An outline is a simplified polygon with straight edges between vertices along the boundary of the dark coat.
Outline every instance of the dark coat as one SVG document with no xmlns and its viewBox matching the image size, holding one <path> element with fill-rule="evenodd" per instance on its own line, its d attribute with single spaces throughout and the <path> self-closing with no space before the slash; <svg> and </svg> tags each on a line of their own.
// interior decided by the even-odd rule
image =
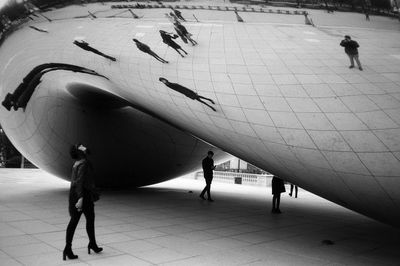
<svg viewBox="0 0 400 266">
<path fill-rule="evenodd" d="M 175 49 L 180 49 L 181 47 L 180 45 L 176 43 L 173 39 L 179 38 L 178 37 L 177 35 L 176 37 L 171 35 L 167 33 L 161 33 L 161 37 L 162 37 L 164 43 L 171 47 Z"/>
<path fill-rule="evenodd" d="M 285 189 L 284 182 L 284 181 L 276 176 L 273 176 L 272 181 L 272 193 L 273 195 L 282 193 L 286 191 Z"/>
<path fill-rule="evenodd" d="M 342 40 L 340 44 L 341 46 L 345 48 L 345 53 L 348 54 L 352 55 L 356 55 L 358 54 L 358 50 L 359 44 L 355 41 L 351 40 L 347 41 L 346 40 Z"/>
<path fill-rule="evenodd" d="M 183 94 L 187 97 L 192 99 L 193 100 L 198 99 L 198 94 L 195 92 L 179 84 L 175 83 L 167 82 L 166 86 L 178 92 Z"/>
<path fill-rule="evenodd" d="M 93 168 L 90 162 L 86 158 L 84 160 L 74 163 L 72 170 L 71 179 L 71 183 L 69 197 L 69 208 L 71 213 L 71 208 L 74 209 L 77 202 L 81 196 L 83 199 L 83 209 L 94 204 L 92 203 L 97 199 L 93 198 L 97 195 L 94 179 L 93 172 Z"/>
<path fill-rule="evenodd" d="M 206 179 L 212 179 L 213 177 L 214 163 L 213 159 L 212 159 L 207 156 L 207 157 L 203 159 L 202 164 L 203 172 L 205 180 Z"/>
<path fill-rule="evenodd" d="M 145 44 L 140 42 L 136 42 L 136 45 L 140 51 L 147 53 L 151 52 L 151 50 L 149 46 Z"/>
</svg>

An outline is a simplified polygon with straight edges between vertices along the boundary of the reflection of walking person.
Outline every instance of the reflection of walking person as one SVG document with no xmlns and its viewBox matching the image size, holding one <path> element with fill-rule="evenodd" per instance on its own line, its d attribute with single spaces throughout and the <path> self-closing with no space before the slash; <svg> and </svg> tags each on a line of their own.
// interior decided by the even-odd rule
<svg viewBox="0 0 400 266">
<path fill-rule="evenodd" d="M 92 47 L 86 42 L 82 40 L 74 40 L 74 42 L 73 43 L 79 47 L 87 51 L 92 52 L 108 59 L 113 60 L 111 61 L 116 61 L 116 58 L 113 57 L 105 54 Z"/>
<path fill-rule="evenodd" d="M 205 201 L 205 197 L 204 196 L 207 191 L 208 198 L 208 201 L 212 202 L 214 201 L 211 197 L 210 190 L 211 184 L 213 177 L 213 171 L 215 168 L 214 162 L 212 158 L 214 154 L 212 151 L 208 151 L 207 156 L 207 157 L 203 159 L 202 163 L 203 173 L 206 183 L 206 185 L 202 192 L 201 191 L 200 198 L 204 199 Z"/>
<path fill-rule="evenodd" d="M 291 184 L 290 189 L 289 197 L 290 196 L 292 197 L 293 192 L 293 188 L 295 191 L 295 198 L 297 198 L 298 192 L 298 186 L 297 186 L 293 184 Z"/>
<path fill-rule="evenodd" d="M 187 55 L 188 53 L 184 50 L 182 49 L 180 45 L 179 45 L 175 42 L 172 40 L 178 38 L 178 35 L 174 35 L 170 33 L 168 33 L 162 30 L 159 31 L 164 43 L 166 44 L 175 50 L 183 57 L 185 56 L 181 54 L 179 50 L 181 50 Z"/>
<path fill-rule="evenodd" d="M 272 213 L 281 213 L 280 208 L 280 201 L 281 193 L 285 192 L 286 190 L 285 191 L 284 181 L 278 177 L 274 175 L 272 179 L 272 186 L 273 202 Z"/>
<path fill-rule="evenodd" d="M 180 11 L 171 7 L 171 8 L 174 12 L 177 18 L 178 18 L 183 21 L 186 21 L 183 17 Z"/>
<path fill-rule="evenodd" d="M 235 9 L 234 13 L 235 11 L 236 17 L 238 22 L 244 22 L 244 21 L 239 15 L 237 11 Z"/>
<path fill-rule="evenodd" d="M 359 60 L 359 55 L 358 50 L 359 44 L 355 41 L 350 39 L 352 38 L 348 35 L 346 35 L 344 40 L 341 41 L 340 45 L 345 48 L 345 52 L 349 57 L 351 65 L 350 64 L 349 68 L 354 68 L 354 58 L 357 63 L 359 70 L 362 71 L 363 69 Z"/>
<path fill-rule="evenodd" d="M 149 46 L 141 42 L 136 39 L 133 39 L 133 40 L 136 44 L 136 45 L 139 50 L 152 56 L 159 61 L 163 63 L 167 63 L 169 62 L 165 60 L 159 56 L 154 52 L 151 50 Z"/>
<path fill-rule="evenodd" d="M 88 253 L 92 250 L 98 253 L 104 250 L 96 245 L 94 222 L 95 218 L 94 207 L 94 202 L 100 198 L 96 192 L 93 174 L 93 169 L 91 163 L 87 160 L 88 150 L 86 147 L 81 144 L 77 144 L 71 147 L 70 154 L 73 160 L 75 160 L 72 170 L 70 191 L 69 196 L 69 205 L 70 221 L 67 228 L 66 237 L 66 245 L 63 254 L 63 261 L 67 257 L 70 259 L 76 259 L 79 257 L 72 252 L 72 242 L 75 230 L 79 222 L 82 212 L 85 216 L 86 220 L 86 230 L 89 238 Z"/>
<path fill-rule="evenodd" d="M 184 27 L 181 23 L 177 22 L 175 22 L 174 25 L 175 30 L 177 33 L 186 44 L 188 39 L 192 44 L 193 46 L 197 44 L 197 42 L 193 39 L 191 38 L 192 34 L 187 31 L 186 27 Z"/>
<path fill-rule="evenodd" d="M 168 87 L 178 92 L 183 94 L 187 97 L 193 100 L 196 100 L 207 106 L 213 110 L 214 111 L 216 111 L 216 109 L 205 102 L 204 103 L 203 99 L 208 101 L 213 104 L 215 104 L 213 100 L 199 95 L 195 92 L 179 84 L 170 82 L 166 79 L 160 76 L 159 81 L 163 83 Z"/>
</svg>

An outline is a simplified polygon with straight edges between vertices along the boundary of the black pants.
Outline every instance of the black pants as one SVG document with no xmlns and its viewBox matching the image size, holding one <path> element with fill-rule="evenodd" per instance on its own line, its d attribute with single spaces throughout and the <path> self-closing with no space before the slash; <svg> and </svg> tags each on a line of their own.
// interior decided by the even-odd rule
<svg viewBox="0 0 400 266">
<path fill-rule="evenodd" d="M 207 191 L 208 199 L 211 199 L 210 186 L 211 188 L 212 177 L 210 178 L 205 178 L 206 182 L 206 185 L 202 192 L 201 191 L 201 196 L 204 196 Z"/>
<path fill-rule="evenodd" d="M 70 203 L 69 210 L 71 218 L 67 228 L 66 235 L 66 245 L 71 247 L 74 234 L 82 213 L 85 215 L 86 221 L 86 229 L 89 239 L 90 243 L 96 244 L 94 222 L 95 219 L 94 206 L 93 202 L 87 203 L 84 202 L 82 210 L 84 210 L 82 212 L 78 212 L 74 205 Z"/>
</svg>

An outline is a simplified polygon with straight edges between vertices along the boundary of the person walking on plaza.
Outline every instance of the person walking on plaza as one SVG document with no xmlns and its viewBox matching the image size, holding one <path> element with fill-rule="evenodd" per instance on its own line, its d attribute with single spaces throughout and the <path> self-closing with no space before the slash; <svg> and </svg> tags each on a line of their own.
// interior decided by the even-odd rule
<svg viewBox="0 0 400 266">
<path fill-rule="evenodd" d="M 136 45 L 139 50 L 152 56 L 159 61 L 163 63 L 167 63 L 169 62 L 165 60 L 159 56 L 154 52 L 151 50 L 149 46 L 143 43 L 136 39 L 133 39 L 133 40 L 136 44 Z"/>
<path fill-rule="evenodd" d="M 344 36 L 344 40 L 341 41 L 340 46 L 344 47 L 345 48 L 345 52 L 348 56 L 350 60 L 351 65 L 349 66 L 350 70 L 352 68 L 354 68 L 354 58 L 357 63 L 359 70 L 362 71 L 363 69 L 360 62 L 359 57 L 358 49 L 359 45 L 356 41 L 352 40 L 350 36 L 349 35 L 345 35 L 347 36 Z"/>
<path fill-rule="evenodd" d="M 215 102 L 211 99 L 207 98 L 197 94 L 197 93 L 179 84 L 170 82 L 166 79 L 160 76 L 159 81 L 163 83 L 168 87 L 180 93 L 193 100 L 196 100 L 207 106 L 215 112 L 216 112 L 216 109 L 205 102 L 204 103 L 203 99 L 208 101 L 213 104 L 215 104 Z"/>
<path fill-rule="evenodd" d="M 280 208 L 280 201 L 281 193 L 285 192 L 286 190 L 284 185 L 284 181 L 278 177 L 274 175 L 272 179 L 272 186 L 273 202 L 272 213 L 276 213 L 280 214 L 281 213 Z"/>
<path fill-rule="evenodd" d="M 73 44 L 74 43 L 77 46 L 87 51 L 92 52 L 108 59 L 112 61 L 116 61 L 116 58 L 113 57 L 105 54 L 90 46 L 86 41 L 82 40 L 74 40 Z"/>
<path fill-rule="evenodd" d="M 293 188 L 295 191 L 295 198 L 297 198 L 298 192 L 298 186 L 297 186 L 293 184 L 291 184 L 290 187 L 290 191 L 289 196 L 292 197 L 293 192 Z"/>
<path fill-rule="evenodd" d="M 70 190 L 69 195 L 69 208 L 70 220 L 66 232 L 66 245 L 63 251 L 63 260 L 70 259 L 76 259 L 79 257 L 72 252 L 72 242 L 74 234 L 82 213 L 85 215 L 86 221 L 86 230 L 89 238 L 88 251 L 88 255 L 92 249 L 96 253 L 102 252 L 103 248 L 97 246 L 95 235 L 94 220 L 95 222 L 94 203 L 99 199 L 99 195 L 96 191 L 93 174 L 93 168 L 90 162 L 87 158 L 89 151 L 83 144 L 77 144 L 70 148 L 70 154 L 74 162 L 72 169 Z"/>
<path fill-rule="evenodd" d="M 181 46 L 176 43 L 173 39 L 179 38 L 178 37 L 178 35 L 177 35 L 160 30 L 161 31 L 159 31 L 164 43 L 166 44 L 178 52 L 181 56 L 182 57 L 184 57 L 184 55 L 180 53 L 179 49 L 180 50 L 182 50 L 186 55 L 188 54 L 185 50 L 181 48 Z"/>
<path fill-rule="evenodd" d="M 186 44 L 188 39 L 192 44 L 193 46 L 197 44 L 197 42 L 191 38 L 192 34 L 187 31 L 186 27 L 181 24 L 181 23 L 177 21 L 177 22 L 174 23 L 174 26 L 175 30 L 177 33 Z"/>
<path fill-rule="evenodd" d="M 207 200 L 211 202 L 215 201 L 211 198 L 210 190 L 213 177 L 213 170 L 214 170 L 216 166 L 214 164 L 213 157 L 214 153 L 212 151 L 208 151 L 207 156 L 202 161 L 203 174 L 206 182 L 206 185 L 200 195 L 200 198 L 204 200 L 206 199 L 204 196 L 206 192 L 208 197 Z"/>
<path fill-rule="evenodd" d="M 175 9 L 172 7 L 171 8 L 175 14 L 177 18 L 178 18 L 183 21 L 186 21 L 185 18 L 184 18 L 179 10 Z"/>
</svg>

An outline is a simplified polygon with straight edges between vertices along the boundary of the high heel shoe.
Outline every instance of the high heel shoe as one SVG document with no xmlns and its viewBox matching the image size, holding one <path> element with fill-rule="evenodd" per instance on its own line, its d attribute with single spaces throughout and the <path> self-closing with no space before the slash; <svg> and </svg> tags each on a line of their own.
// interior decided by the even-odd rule
<svg viewBox="0 0 400 266">
<path fill-rule="evenodd" d="M 88 248 L 88 254 L 90 254 L 90 250 L 92 249 L 95 253 L 99 253 L 100 252 L 104 249 L 102 248 L 97 246 L 97 244 L 93 244 L 89 243 Z"/>
<path fill-rule="evenodd" d="M 69 258 L 67 259 L 73 260 L 71 259 L 76 259 L 79 257 L 73 253 L 71 247 L 66 247 L 63 251 L 63 259 L 65 262 L 67 256 Z"/>
</svg>

